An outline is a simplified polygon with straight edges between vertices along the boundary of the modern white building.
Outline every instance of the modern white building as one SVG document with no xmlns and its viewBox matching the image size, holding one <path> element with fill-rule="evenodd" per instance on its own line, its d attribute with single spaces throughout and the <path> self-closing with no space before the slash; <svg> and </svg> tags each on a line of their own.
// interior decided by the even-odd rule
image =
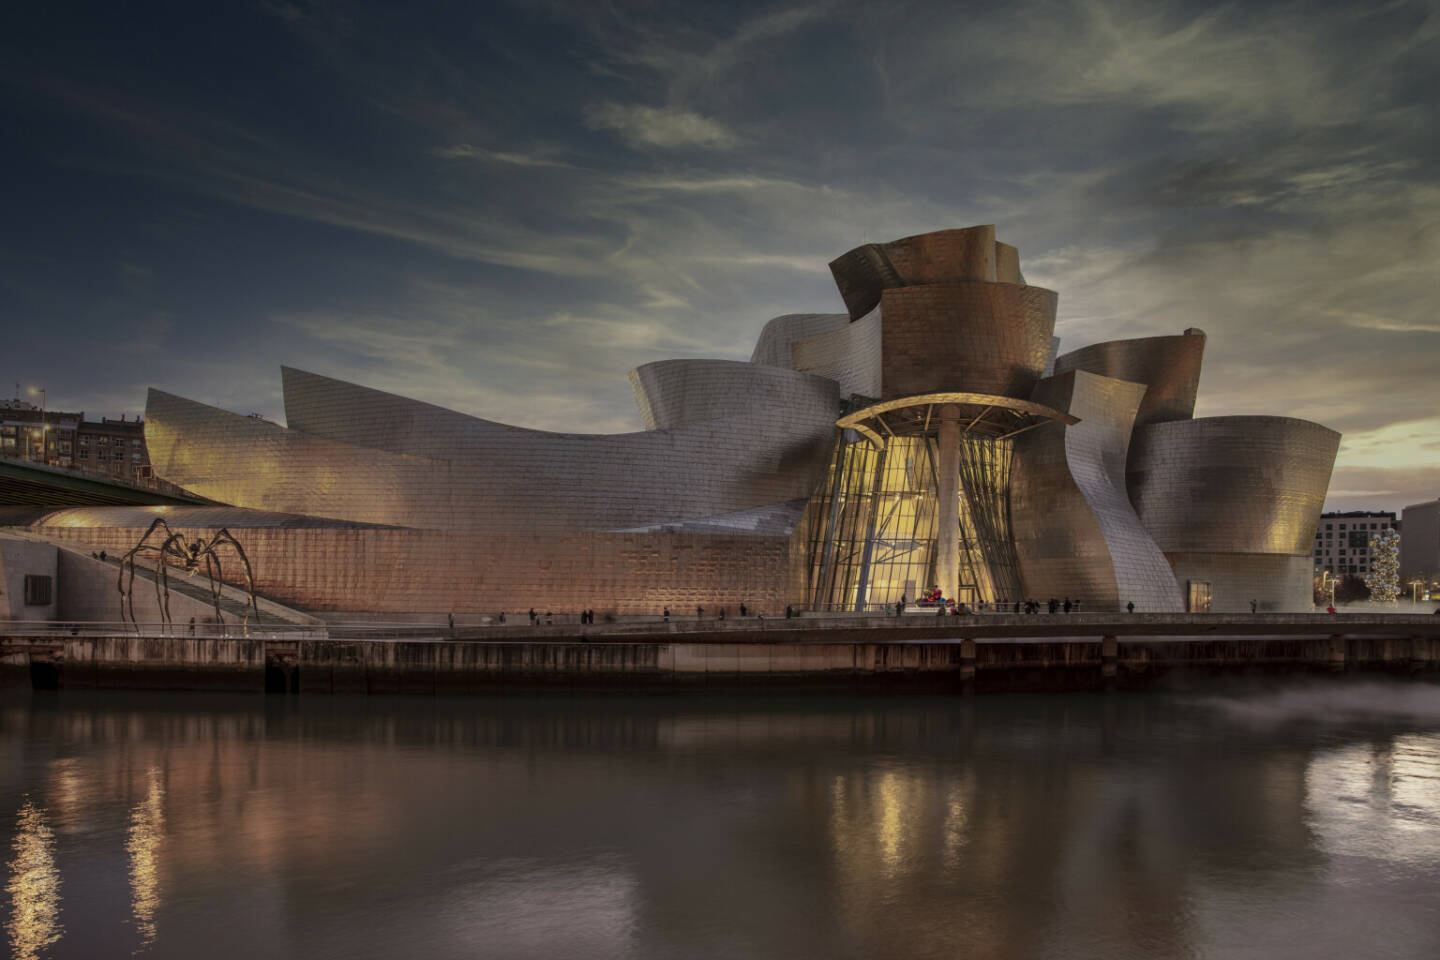
<svg viewBox="0 0 1440 960">
<path fill-rule="evenodd" d="M 1396 513 L 1353 511 L 1321 514 L 1314 540 L 1314 565 L 1316 570 L 1328 572 L 1338 577 L 1351 574 L 1363 577 L 1369 572 L 1370 551 L 1369 540 L 1383 530 L 1399 529 Z M 1402 556 L 1406 538 L 1402 535 Z"/>
</svg>

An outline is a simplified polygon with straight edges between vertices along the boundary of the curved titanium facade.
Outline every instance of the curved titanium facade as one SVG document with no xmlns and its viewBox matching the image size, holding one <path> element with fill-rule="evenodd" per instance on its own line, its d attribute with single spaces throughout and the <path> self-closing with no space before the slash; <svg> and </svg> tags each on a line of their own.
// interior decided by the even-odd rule
<svg viewBox="0 0 1440 960">
<path fill-rule="evenodd" d="M 722 360 L 687 360 L 660 361 L 644 365 L 631 372 L 630 381 L 646 430 L 670 429 L 693 423 L 721 419 L 737 422 L 750 419 L 756 409 L 811 409 L 829 407 L 837 412 L 839 407 L 836 385 L 831 380 L 764 365 Z"/>
<path fill-rule="evenodd" d="M 1136 428 L 1155 422 L 1192 419 L 1194 411 L 1206 338 L 1202 330 L 1192 329 L 1179 336 L 1165 336 L 1109 341 L 1090 345 L 1056 357 L 1054 370 L 1057 375 L 1076 370 L 1137 383 L 1145 384 L 1148 388 L 1136 417 Z"/>
<path fill-rule="evenodd" d="M 998 283 L 965 282 L 932 284 L 885 290 L 882 300 L 882 399 L 953 390 L 1026 398 L 1042 374 L 1049 354 L 1057 304 L 1056 293 L 1042 288 Z"/>
<path fill-rule="evenodd" d="M 1180 590 L 1162 553 L 1136 515 L 1126 495 L 1125 467 L 1133 420 L 1145 393 L 1145 386 L 1077 371 L 1044 380 L 1036 390 L 1035 399 L 1080 419 L 1068 427 L 1045 426 L 1017 439 L 1011 494 L 1014 538 L 1026 595 L 1039 599 L 1070 597 L 1092 610 L 1120 610 L 1133 601 L 1141 612 L 1174 612 L 1183 609 Z"/>
<path fill-rule="evenodd" d="M 1202 584 L 1211 597 L 1211 612 L 1249 612 L 1251 599 L 1262 610 L 1294 611 L 1311 609 L 1311 547 L 1341 435 L 1315 423 L 1282 417 L 1234 416 L 1156 423 L 1136 431 L 1136 445 L 1131 456 L 1128 483 L 1138 515 L 1166 555 L 1187 595 L 1191 584 Z"/>
<path fill-rule="evenodd" d="M 869 610 L 934 587 L 968 600 L 1070 597 L 1093 609 L 1178 610 L 1184 596 L 1212 596 L 1215 610 L 1256 602 L 1293 610 L 1309 599 L 1301 578 L 1339 435 L 1303 421 L 1261 417 L 1192 420 L 1204 339 L 1199 333 L 1097 344 L 1055 359 L 1056 293 L 1025 284 L 1017 252 L 982 225 L 859 246 L 830 263 L 846 313 L 779 316 L 765 325 L 748 363 L 710 359 L 646 363 L 629 375 L 645 431 L 608 436 L 545 432 L 503 424 L 292 368 L 282 368 L 287 427 L 151 390 L 146 436 L 156 475 L 227 506 L 166 513 L 172 523 L 206 535 L 221 524 L 239 531 L 263 593 L 301 608 L 429 612 L 570 611 L 641 613 L 745 604 L 773 615 L 786 605 Z M 128 550 L 154 513 L 99 510 L 54 513 L 34 525 L 45 537 Z"/>
<path fill-rule="evenodd" d="M 861 245 L 831 262 L 830 269 L 853 320 L 873 310 L 880 301 L 882 291 L 905 286 L 970 280 L 995 283 L 997 256 L 994 225 L 982 225 L 968 228 L 941 231 L 904 238 L 888 243 Z M 1018 255 L 1016 251 L 1014 272 L 1018 275 Z M 1008 265 L 1012 258 L 1007 252 L 1005 259 Z"/>
<path fill-rule="evenodd" d="M 842 328 L 792 344 L 791 349 L 794 369 L 837 381 L 843 396 L 878 397 L 881 391 L 883 345 L 881 311 L 877 308 L 854 322 L 849 322 Z"/>
<path fill-rule="evenodd" d="M 799 342 L 844 328 L 850 323 L 849 314 L 793 314 L 776 317 L 765 324 L 752 352 L 750 362 L 789 369 L 795 368 L 792 362 L 792 346 Z"/>
<path fill-rule="evenodd" d="M 1139 517 L 1164 552 L 1237 553 L 1309 555 L 1341 435 L 1318 424 L 1292 418 L 1257 416 L 1229 416 L 1152 424 L 1137 432 L 1127 482 Z"/>
<path fill-rule="evenodd" d="M 214 500 L 251 508 L 424 528 L 495 532 L 616 529 L 725 514 L 807 497 L 820 478 L 839 400 L 833 382 L 765 367 L 772 388 L 770 402 L 752 403 L 743 416 L 681 425 L 673 429 L 611 436 L 558 434 L 507 427 L 366 388 L 293 370 L 287 375 L 287 391 L 296 390 L 297 402 L 287 404 L 288 417 L 306 429 L 287 429 L 152 390 L 147 407 L 149 443 L 155 469 L 190 490 L 210 490 Z M 744 393 L 720 378 L 715 388 Z M 763 470 L 741 468 L 753 462 L 767 465 Z"/>
</svg>

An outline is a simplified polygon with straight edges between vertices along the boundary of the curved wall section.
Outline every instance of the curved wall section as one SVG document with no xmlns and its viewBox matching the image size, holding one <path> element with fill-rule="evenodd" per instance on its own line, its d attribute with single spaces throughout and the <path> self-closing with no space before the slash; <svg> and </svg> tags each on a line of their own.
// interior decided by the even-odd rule
<svg viewBox="0 0 1440 960">
<path fill-rule="evenodd" d="M 861 395 L 874 398 L 880 395 L 882 384 L 882 319 L 881 310 L 877 309 L 863 317 L 838 329 L 791 345 L 795 370 L 837 381 L 841 396 Z"/>
<path fill-rule="evenodd" d="M 1027 399 L 1045 368 L 1054 329 L 1057 294 L 1044 288 L 998 283 L 963 282 L 887 289 L 882 298 L 883 332 L 882 399 L 937 392 L 964 391 Z"/>
<path fill-rule="evenodd" d="M 1011 521 L 1026 595 L 1039 600 L 1070 597 L 1092 610 L 1119 610 L 1132 601 L 1141 612 L 1175 612 L 1184 608 L 1180 591 L 1163 554 L 1141 524 L 1125 494 L 1125 466 L 1133 419 L 1144 394 L 1144 385 L 1074 371 L 1042 382 L 1035 392 L 1036 401 L 1079 418 L 1079 422 L 1068 426 L 1049 424 L 1016 439 L 1011 488 Z"/>
<path fill-rule="evenodd" d="M 850 315 L 843 314 L 794 314 L 777 317 L 766 323 L 752 352 L 750 362 L 792 369 L 792 347 L 795 343 L 843 328 L 851 321 Z"/>
<path fill-rule="evenodd" d="M 1202 330 L 1187 330 L 1184 335 L 1154 337 L 1109 341 L 1086 346 L 1057 357 L 1054 369 L 1056 374 L 1077 370 L 1147 385 L 1148 389 L 1136 418 L 1136 428 L 1152 422 L 1192 419 L 1194 411 L 1206 339 Z"/>
<path fill-rule="evenodd" d="M 1169 553 L 1167 558 L 1183 591 L 1191 581 L 1202 581 L 1210 585 L 1211 599 L 1210 613 L 1251 613 L 1250 601 L 1255 600 L 1257 613 L 1314 613 L 1311 557 L 1271 554 L 1237 554 Z"/>
<path fill-rule="evenodd" d="M 865 244 L 850 251 L 830 263 L 830 269 L 852 319 L 859 319 L 879 304 L 883 290 L 906 286 L 962 281 L 993 282 L 997 280 L 997 248 L 994 225 L 982 225 L 968 228 L 939 231 L 904 238 L 892 242 Z M 1019 275 L 1017 250 L 1014 257 L 1014 275 Z M 1010 258 L 1008 253 L 1002 256 L 1008 274 Z"/>
<path fill-rule="evenodd" d="M 1180 552 L 1309 555 L 1341 435 L 1315 423 L 1291 418 L 1259 416 L 1229 416 L 1150 424 L 1136 432 L 1127 478 L 1129 493 L 1140 519 L 1166 554 Z"/>
<path fill-rule="evenodd" d="M 304 404 L 287 406 L 308 429 L 333 434 L 325 436 L 259 421 L 152 390 L 147 407 L 147 434 L 155 472 L 213 499 L 242 507 L 394 525 L 475 532 L 514 531 L 605 530 L 728 514 L 808 497 L 823 472 L 839 400 L 832 383 L 791 375 L 796 391 L 783 401 L 774 397 L 752 405 L 744 416 L 633 434 L 609 435 L 554 434 L 503 426 L 348 383 L 291 370 L 290 387 L 304 383 Z"/>
<path fill-rule="evenodd" d="M 643 365 L 630 372 L 630 381 L 646 430 L 667 429 L 689 423 L 717 419 L 739 420 L 748 417 L 758 405 L 774 409 L 812 410 L 827 405 L 839 416 L 839 387 L 834 380 L 764 365 L 735 361 L 702 359 L 660 361 Z"/>
</svg>

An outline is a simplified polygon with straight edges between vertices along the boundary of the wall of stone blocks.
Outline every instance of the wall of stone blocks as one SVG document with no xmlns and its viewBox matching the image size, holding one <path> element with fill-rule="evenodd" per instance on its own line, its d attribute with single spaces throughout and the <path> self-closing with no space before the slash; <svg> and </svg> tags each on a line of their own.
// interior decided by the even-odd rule
<svg viewBox="0 0 1440 960">
<path fill-rule="evenodd" d="M 264 527 L 234 532 L 250 557 L 258 592 L 279 602 L 304 609 L 395 612 L 520 613 L 531 608 L 565 614 L 593 607 L 598 613 L 657 614 L 668 604 L 676 615 L 693 615 L 697 603 L 714 612 L 723 604 L 734 614 L 742 601 L 755 612 L 784 612 L 790 575 L 789 537 L 726 536 L 662 533 L 608 533 L 465 535 L 452 532 L 396 529 L 277 529 Z M 37 524 L 34 531 L 48 538 L 121 554 L 137 542 L 146 525 L 138 517 L 134 526 L 89 527 Z M 212 529 L 184 527 L 187 536 L 214 536 Z M 238 566 L 226 565 L 227 580 L 240 586 Z"/>
<path fill-rule="evenodd" d="M 115 565 L 62 549 L 58 551 L 58 604 L 56 619 L 67 621 L 119 622 L 129 616 L 121 608 L 122 599 L 118 587 L 119 568 Z M 162 622 L 161 606 L 156 594 L 154 580 L 142 571 L 134 579 L 133 610 L 135 620 L 142 623 Z M 169 608 L 172 623 L 183 626 L 193 617 L 198 624 L 214 621 L 215 613 L 212 605 L 171 590 Z M 122 555 L 124 551 L 117 548 L 114 555 Z"/>
<path fill-rule="evenodd" d="M 1136 431 L 1127 474 L 1127 487 L 1141 521 L 1164 552 L 1310 555 L 1341 434 L 1307 421 L 1284 417 L 1232 416 L 1154 423 Z"/>
<path fill-rule="evenodd" d="M 1182 592 L 1190 579 L 1211 583 L 1213 613 L 1250 613 L 1250 600 L 1257 599 L 1257 613 L 1313 612 L 1313 569 L 1310 557 L 1250 554 L 1166 553 Z"/>
</svg>

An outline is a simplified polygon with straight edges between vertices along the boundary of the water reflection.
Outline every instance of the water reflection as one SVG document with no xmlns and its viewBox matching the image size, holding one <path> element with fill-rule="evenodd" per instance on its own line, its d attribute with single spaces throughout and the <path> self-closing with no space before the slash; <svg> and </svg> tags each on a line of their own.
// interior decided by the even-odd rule
<svg viewBox="0 0 1440 960">
<path fill-rule="evenodd" d="M 27 799 L 19 809 L 6 889 L 11 899 L 11 916 L 6 928 L 14 960 L 36 960 L 45 948 L 59 940 L 64 930 L 60 922 L 60 876 L 54 857 L 54 835 L 41 809 Z"/>
<path fill-rule="evenodd" d="M 158 854 L 164 831 L 163 792 L 160 769 L 152 766 L 147 773 L 147 796 L 132 809 L 126 847 L 130 862 L 131 907 L 133 920 L 140 935 L 140 945 L 137 952 L 152 944 L 156 937 L 155 914 L 160 902 L 159 887 Z"/>
<path fill-rule="evenodd" d="M 7 738 L 20 743 L 18 768 L 0 782 L 0 802 L 20 811 L 10 867 L 15 956 L 89 957 L 129 924 L 147 955 L 610 957 L 1104 957 L 1440 955 L 1440 714 L 1364 712 L 1358 699 L 1336 717 L 1333 694 L 1255 690 L 1224 700 L 1145 695 L 883 700 L 316 700 L 279 706 L 241 698 L 67 697 L 0 709 Z M 66 872 L 67 935 L 60 938 L 58 862 Z M 1440 701 L 1440 690 L 1412 687 L 1409 707 Z"/>
</svg>

